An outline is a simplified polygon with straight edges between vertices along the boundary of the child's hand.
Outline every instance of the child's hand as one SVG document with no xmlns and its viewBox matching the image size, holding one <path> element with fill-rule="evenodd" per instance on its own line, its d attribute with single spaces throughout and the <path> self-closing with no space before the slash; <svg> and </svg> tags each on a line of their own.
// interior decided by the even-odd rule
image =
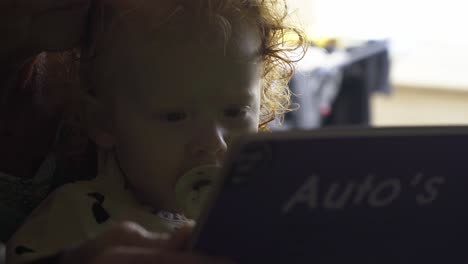
<svg viewBox="0 0 468 264">
<path fill-rule="evenodd" d="M 0 0 L 0 34 L 4 40 L 0 45 L 0 61 L 9 63 L 22 61 L 43 51 L 60 51 L 69 49 L 78 45 L 85 29 L 88 10 L 91 0 Z"/>
<path fill-rule="evenodd" d="M 156 263 L 160 264 L 169 263 L 182 263 L 186 264 L 195 263 L 215 263 L 219 264 L 232 262 L 224 259 L 202 256 L 182 251 L 186 246 L 191 231 L 190 227 L 184 228 L 177 234 L 173 236 L 166 234 L 161 234 L 151 233 L 135 223 L 128 222 L 118 225 L 94 239 L 86 241 L 79 246 L 66 252 L 61 261 L 62 264 L 86 263 L 101 264 L 105 264 L 110 263 L 117 264 L 138 263 L 142 264 L 149 263 Z"/>
</svg>

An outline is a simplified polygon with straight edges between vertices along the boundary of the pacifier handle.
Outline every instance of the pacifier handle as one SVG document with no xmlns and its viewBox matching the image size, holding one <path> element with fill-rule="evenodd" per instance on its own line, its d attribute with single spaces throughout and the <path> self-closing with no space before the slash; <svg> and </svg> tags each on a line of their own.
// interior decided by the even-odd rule
<svg viewBox="0 0 468 264">
<path fill-rule="evenodd" d="M 219 175 L 220 167 L 215 165 L 202 165 L 194 168 L 185 173 L 178 181 L 175 188 L 176 200 L 177 204 L 183 211 L 186 216 L 194 220 L 198 219 L 200 213 L 205 205 L 207 200 L 210 195 L 215 180 Z"/>
</svg>

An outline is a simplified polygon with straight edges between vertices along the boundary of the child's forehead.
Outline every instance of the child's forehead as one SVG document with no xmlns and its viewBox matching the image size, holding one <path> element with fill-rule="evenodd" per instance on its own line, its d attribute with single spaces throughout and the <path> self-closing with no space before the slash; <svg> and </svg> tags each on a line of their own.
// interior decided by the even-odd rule
<svg viewBox="0 0 468 264">
<path fill-rule="evenodd" d="M 182 70 L 187 67 L 195 65 L 202 68 L 223 66 L 221 64 L 243 64 L 247 63 L 258 62 L 260 58 L 260 52 L 262 43 L 258 32 L 245 23 L 236 24 L 236 29 L 227 42 L 222 40 L 206 36 L 199 38 L 192 36 L 184 36 L 185 32 L 175 32 L 175 34 L 170 34 L 150 36 L 133 32 L 121 32 L 114 34 L 112 40 L 107 43 L 106 48 L 97 53 L 95 60 L 102 64 L 101 68 L 118 67 L 122 67 L 127 68 L 131 67 L 152 69 L 158 72 L 162 72 L 174 70 L 171 66 L 175 66 Z"/>
<path fill-rule="evenodd" d="M 100 67 L 104 70 L 96 76 L 100 80 L 99 89 L 103 87 L 112 87 L 119 90 L 119 94 L 133 96 L 139 99 L 147 99 L 151 100 L 155 98 L 170 99 L 174 102 L 195 102 L 194 97 L 200 95 L 204 98 L 211 97 L 213 102 L 224 96 L 239 101 L 250 96 L 240 89 L 250 86 L 261 78 L 262 65 L 257 60 L 245 59 L 239 59 L 240 57 L 225 56 L 221 47 L 217 46 L 202 49 L 198 47 L 187 45 L 177 45 L 160 49 L 154 49 L 150 44 L 146 47 L 133 49 L 127 55 L 118 57 L 109 56 L 105 67 Z M 247 53 L 242 56 L 250 55 Z"/>
<path fill-rule="evenodd" d="M 100 80 L 99 87 L 107 86 L 112 83 L 124 87 L 131 87 L 135 85 L 141 87 L 154 87 L 167 86 L 176 82 L 182 87 L 197 83 L 215 83 L 226 85 L 241 86 L 250 81 L 243 77 L 249 75 L 249 69 L 259 67 L 251 64 L 258 63 L 261 41 L 259 32 L 248 23 L 238 18 L 230 17 L 229 26 L 227 27 L 200 28 L 189 14 L 178 14 L 177 1 L 170 1 L 174 4 L 166 5 L 151 17 L 151 6 L 144 9 L 142 3 L 149 2 L 154 3 L 160 1 L 135 1 L 141 5 L 130 13 L 126 14 L 127 20 L 123 16 L 101 39 L 100 47 L 94 60 L 96 78 Z M 168 14 L 173 16 L 170 24 L 168 21 L 156 27 L 150 23 L 161 23 L 161 18 Z M 195 0 L 192 2 L 208 2 Z M 227 28 L 230 32 L 222 31 Z"/>
<path fill-rule="evenodd" d="M 143 87 L 147 86 L 154 87 L 165 87 L 162 89 L 170 89 L 176 86 L 182 89 L 194 86 L 199 86 L 200 91 L 207 90 L 202 86 L 209 85 L 217 85 L 228 86 L 225 88 L 244 86 L 251 81 L 253 72 L 259 73 L 261 64 L 254 60 L 242 59 L 235 57 L 228 57 L 219 52 L 213 52 L 211 49 L 195 51 L 187 48 L 178 49 L 178 48 L 162 50 L 156 53 L 141 53 L 139 57 L 130 58 L 129 63 L 120 67 L 125 72 L 129 65 L 132 69 L 130 73 L 137 84 Z"/>
<path fill-rule="evenodd" d="M 111 42 L 118 38 L 129 39 L 140 39 L 144 41 L 164 41 L 173 43 L 191 41 L 219 40 L 228 42 L 230 38 L 237 38 L 244 33 L 246 22 L 251 29 L 256 27 L 248 14 L 255 14 L 255 12 L 250 12 L 253 7 L 248 8 L 246 3 L 254 1 L 238 0 L 161 0 L 157 1 L 147 0 L 125 1 L 130 2 L 123 6 L 116 6 L 112 1 L 120 2 L 124 0 L 104 0 L 109 6 L 111 2 L 113 7 L 109 15 L 105 16 L 105 12 L 99 13 L 95 27 L 100 28 L 95 37 L 97 42 Z M 100 46 L 105 48 L 105 44 Z"/>
</svg>

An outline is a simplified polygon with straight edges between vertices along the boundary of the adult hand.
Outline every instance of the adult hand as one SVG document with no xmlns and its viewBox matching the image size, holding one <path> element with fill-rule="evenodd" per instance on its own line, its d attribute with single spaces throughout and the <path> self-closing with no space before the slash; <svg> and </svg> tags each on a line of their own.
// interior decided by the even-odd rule
<svg viewBox="0 0 468 264">
<path fill-rule="evenodd" d="M 84 32 L 87 21 L 87 15 L 91 0 L 0 0 L 0 34 L 2 38 L 0 45 L 0 61 L 4 64 L 11 64 L 22 63 L 28 58 L 33 56 L 43 51 L 60 51 L 70 49 L 78 45 Z"/>
<path fill-rule="evenodd" d="M 191 232 L 191 227 L 184 228 L 174 235 L 152 233 L 146 230 L 142 227 L 132 222 L 127 222 L 115 226 L 106 232 L 94 239 L 86 241 L 77 247 L 66 252 L 62 258 L 60 263 L 65 264 L 83 263 L 104 264 L 117 264 L 138 263 L 142 264 L 151 263 L 163 264 L 168 263 L 181 263 L 188 264 L 203 263 L 210 264 L 233 263 L 224 259 L 203 256 L 184 251 Z"/>
</svg>

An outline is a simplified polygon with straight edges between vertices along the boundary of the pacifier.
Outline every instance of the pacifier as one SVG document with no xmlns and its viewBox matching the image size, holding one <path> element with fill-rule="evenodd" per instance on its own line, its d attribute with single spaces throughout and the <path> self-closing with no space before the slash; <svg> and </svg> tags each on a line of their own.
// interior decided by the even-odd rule
<svg viewBox="0 0 468 264">
<path fill-rule="evenodd" d="M 221 167 L 214 165 L 203 165 L 194 168 L 185 173 L 177 182 L 175 188 L 176 200 L 177 204 L 187 217 L 192 219 L 197 220 L 213 188 L 214 183 L 220 172 Z"/>
</svg>

